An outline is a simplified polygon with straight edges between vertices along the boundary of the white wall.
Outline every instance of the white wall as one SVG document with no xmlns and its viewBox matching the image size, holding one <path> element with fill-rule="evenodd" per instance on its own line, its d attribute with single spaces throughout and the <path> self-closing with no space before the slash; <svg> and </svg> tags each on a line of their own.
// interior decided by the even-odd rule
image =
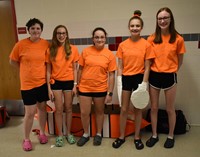
<svg viewBox="0 0 200 157">
<path fill-rule="evenodd" d="M 174 14 L 176 27 L 180 34 L 200 33 L 200 22 L 199 18 L 200 14 L 200 1 L 198 0 L 145 0 L 128 0 L 124 1 L 120 0 L 61 0 L 54 1 L 46 0 L 15 0 L 15 5 L 17 20 L 17 27 L 23 27 L 29 19 L 35 17 L 44 22 L 44 28 L 43 37 L 47 39 L 51 39 L 54 27 L 59 24 L 63 24 L 68 27 L 70 38 L 80 38 L 91 37 L 92 30 L 97 26 L 101 26 L 106 29 L 110 37 L 121 36 L 125 36 L 129 35 L 127 27 L 128 20 L 133 14 L 134 10 L 138 9 L 142 11 L 142 17 L 144 21 L 144 28 L 141 35 L 148 35 L 154 32 L 155 28 L 155 16 L 159 8 L 166 6 L 170 8 Z M 183 110 L 189 122 L 195 125 L 200 125 L 200 118 L 199 114 L 200 108 L 199 102 L 200 90 L 200 75 L 199 68 L 200 48 L 199 50 L 197 41 L 191 42 L 191 41 L 186 43 L 187 54 L 185 54 L 184 63 L 178 75 L 178 89 L 176 103 L 176 108 Z M 160 99 L 161 108 L 164 108 L 164 98 L 162 93 L 161 101 Z M 117 103 L 116 90 L 113 103 Z M 19 35 L 20 40 L 28 35 Z M 83 45 L 79 47 L 80 52 L 84 46 Z"/>
</svg>

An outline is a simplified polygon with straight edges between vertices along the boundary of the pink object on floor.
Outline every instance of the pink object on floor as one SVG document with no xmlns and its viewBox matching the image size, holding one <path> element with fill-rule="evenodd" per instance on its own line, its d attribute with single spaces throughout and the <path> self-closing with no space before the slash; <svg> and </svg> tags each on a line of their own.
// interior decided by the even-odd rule
<svg viewBox="0 0 200 157">
<path fill-rule="evenodd" d="M 30 140 L 23 140 L 23 142 L 22 146 L 24 151 L 31 151 L 32 149 L 32 144 Z"/>
<path fill-rule="evenodd" d="M 46 144 L 48 141 L 48 139 L 46 135 L 45 134 L 41 135 L 39 133 L 38 137 L 41 144 Z"/>
</svg>

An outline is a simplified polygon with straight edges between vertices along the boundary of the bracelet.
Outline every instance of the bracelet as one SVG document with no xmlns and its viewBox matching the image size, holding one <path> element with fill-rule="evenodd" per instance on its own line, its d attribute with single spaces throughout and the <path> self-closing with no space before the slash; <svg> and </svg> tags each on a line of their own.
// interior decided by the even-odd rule
<svg viewBox="0 0 200 157">
<path fill-rule="evenodd" d="M 74 82 L 74 85 L 77 85 L 77 82 Z"/>
</svg>

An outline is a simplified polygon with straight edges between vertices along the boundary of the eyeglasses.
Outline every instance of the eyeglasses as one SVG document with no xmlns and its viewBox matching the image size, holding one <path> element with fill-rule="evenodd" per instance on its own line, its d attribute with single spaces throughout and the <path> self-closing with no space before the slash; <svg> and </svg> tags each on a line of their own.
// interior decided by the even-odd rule
<svg viewBox="0 0 200 157">
<path fill-rule="evenodd" d="M 67 32 L 57 32 L 57 35 L 64 35 L 65 37 L 66 33 Z"/>
<path fill-rule="evenodd" d="M 170 17 L 171 16 L 166 16 L 164 17 L 160 17 L 156 19 L 159 21 L 163 21 L 161 20 L 166 21 L 170 18 Z"/>
<path fill-rule="evenodd" d="M 101 39 L 105 39 L 107 37 L 103 36 L 96 36 L 93 38 L 97 40 Z"/>
</svg>

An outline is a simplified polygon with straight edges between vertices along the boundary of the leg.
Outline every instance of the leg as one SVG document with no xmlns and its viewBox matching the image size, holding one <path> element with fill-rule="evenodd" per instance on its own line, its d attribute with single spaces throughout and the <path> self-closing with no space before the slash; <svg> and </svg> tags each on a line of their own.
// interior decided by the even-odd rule
<svg viewBox="0 0 200 157">
<path fill-rule="evenodd" d="M 95 98 L 93 99 L 95 107 L 96 124 L 97 130 L 97 134 L 101 134 L 103 128 L 104 114 L 104 110 L 105 106 L 104 101 L 105 103 L 105 97 L 98 97 L 100 98 Z"/>
<path fill-rule="evenodd" d="M 36 104 L 34 105 L 32 105 L 28 106 L 30 105 L 25 105 L 25 110 L 24 125 L 24 139 L 26 140 L 30 140 L 30 133 L 33 125 L 34 117 L 34 116 L 36 112 Z"/>
<path fill-rule="evenodd" d="M 135 138 L 134 136 L 135 140 L 142 138 L 140 136 L 140 130 L 142 119 L 142 110 L 140 109 L 136 109 L 135 107 Z"/>
<path fill-rule="evenodd" d="M 73 98 L 72 91 L 65 91 L 63 92 L 64 96 L 64 104 L 66 115 L 66 121 L 67 131 L 67 135 L 70 135 L 71 134 L 71 130 L 72 116 L 72 104 Z"/>
<path fill-rule="evenodd" d="M 166 110 L 168 114 L 169 124 L 169 136 L 173 137 L 174 135 L 174 130 L 176 122 L 176 116 L 174 104 L 176 95 L 176 90 L 177 86 L 176 85 L 171 88 L 167 90 L 165 90 L 166 106 Z"/>
<path fill-rule="evenodd" d="M 33 125 L 34 116 L 36 112 L 36 104 L 30 106 L 26 105 L 25 106 L 25 110 L 24 125 L 24 138 L 22 146 L 23 146 L 23 150 L 26 151 L 31 151 L 32 149 L 32 144 L 30 140 L 30 135 L 31 129 Z"/>
<path fill-rule="evenodd" d="M 89 127 L 90 117 L 91 109 L 92 101 L 92 97 L 82 96 L 80 94 L 79 98 L 80 106 L 81 115 L 81 119 L 84 131 L 84 133 L 82 137 L 81 137 L 77 143 L 77 146 L 81 146 L 85 145 L 85 143 L 89 141 Z"/>
<path fill-rule="evenodd" d="M 76 143 L 76 139 L 75 138 L 71 133 L 72 116 L 72 106 L 73 96 L 72 91 L 65 91 L 63 92 L 64 98 L 64 104 L 66 115 L 65 119 L 66 119 L 67 134 L 66 139 L 67 140 L 69 144 L 73 144 Z"/>
<path fill-rule="evenodd" d="M 45 134 L 45 128 L 47 116 L 46 107 L 46 102 L 40 102 L 42 103 L 37 103 L 38 113 L 39 119 L 40 133 L 41 135 Z"/>
<path fill-rule="evenodd" d="M 151 114 L 150 112 L 151 118 L 152 132 L 152 136 L 146 141 L 146 145 L 149 147 L 153 147 L 158 141 L 159 139 L 157 133 L 157 118 L 158 112 L 159 100 L 160 90 L 154 88 L 150 86 L 149 90 L 150 94 L 151 108 Z"/>
<path fill-rule="evenodd" d="M 125 138 L 125 132 L 126 124 L 128 113 L 129 106 L 130 102 L 130 97 L 131 93 L 132 92 L 128 91 L 123 90 L 122 93 L 122 105 L 120 113 L 120 137 L 118 138 L 123 139 Z"/>
<path fill-rule="evenodd" d="M 136 109 L 135 107 L 135 133 L 134 142 L 136 149 L 140 150 L 144 148 L 144 145 L 141 140 L 140 134 L 140 130 L 142 119 L 142 110 L 140 109 Z"/>
<path fill-rule="evenodd" d="M 151 109 L 151 118 L 152 132 L 153 136 L 157 136 L 157 118 L 158 112 L 159 100 L 160 90 L 154 88 L 150 86 L 149 92 L 150 92 Z"/>
<path fill-rule="evenodd" d="M 89 127 L 90 117 L 91 109 L 92 99 L 91 97 L 83 96 L 79 96 L 80 100 L 79 98 L 80 104 L 81 116 L 82 126 L 83 124 L 84 133 L 89 134 Z"/>
<path fill-rule="evenodd" d="M 97 131 L 96 136 L 94 138 L 93 145 L 98 146 L 99 144 L 100 146 L 102 141 L 102 137 L 101 133 L 103 128 L 104 116 L 105 101 L 105 97 L 97 97 L 99 98 L 95 97 L 97 98 L 93 98 L 95 110 L 96 121 L 96 125 Z"/>
<path fill-rule="evenodd" d="M 120 137 L 115 140 L 112 144 L 113 148 L 119 148 L 125 141 L 125 133 L 127 118 L 129 109 L 130 99 L 131 91 L 128 91 L 122 90 L 122 104 L 120 114 Z"/>
<path fill-rule="evenodd" d="M 48 141 L 48 139 L 46 135 L 45 134 L 45 128 L 47 116 L 46 107 L 46 102 L 44 101 L 45 102 L 37 103 L 38 113 L 39 118 L 40 134 L 38 136 L 39 140 L 41 144 L 46 144 Z"/>
<path fill-rule="evenodd" d="M 169 131 L 169 133 L 166 141 L 164 145 L 165 148 L 172 148 L 174 145 L 174 132 L 176 121 L 176 116 L 174 104 L 176 95 L 176 90 L 177 86 L 176 85 L 171 88 L 167 90 L 165 90 L 166 106 L 166 110 L 168 114 Z"/>
<path fill-rule="evenodd" d="M 55 103 L 54 101 L 55 105 L 55 110 L 56 108 L 55 113 L 55 117 L 56 125 L 58 129 L 58 136 L 63 136 L 62 128 L 63 124 L 63 104 L 62 91 L 60 90 L 53 90 L 53 92 L 55 99 Z"/>
<path fill-rule="evenodd" d="M 134 121 L 135 119 L 135 110 L 133 105 L 131 101 L 130 100 L 130 105 L 129 106 L 127 119 Z"/>
</svg>

